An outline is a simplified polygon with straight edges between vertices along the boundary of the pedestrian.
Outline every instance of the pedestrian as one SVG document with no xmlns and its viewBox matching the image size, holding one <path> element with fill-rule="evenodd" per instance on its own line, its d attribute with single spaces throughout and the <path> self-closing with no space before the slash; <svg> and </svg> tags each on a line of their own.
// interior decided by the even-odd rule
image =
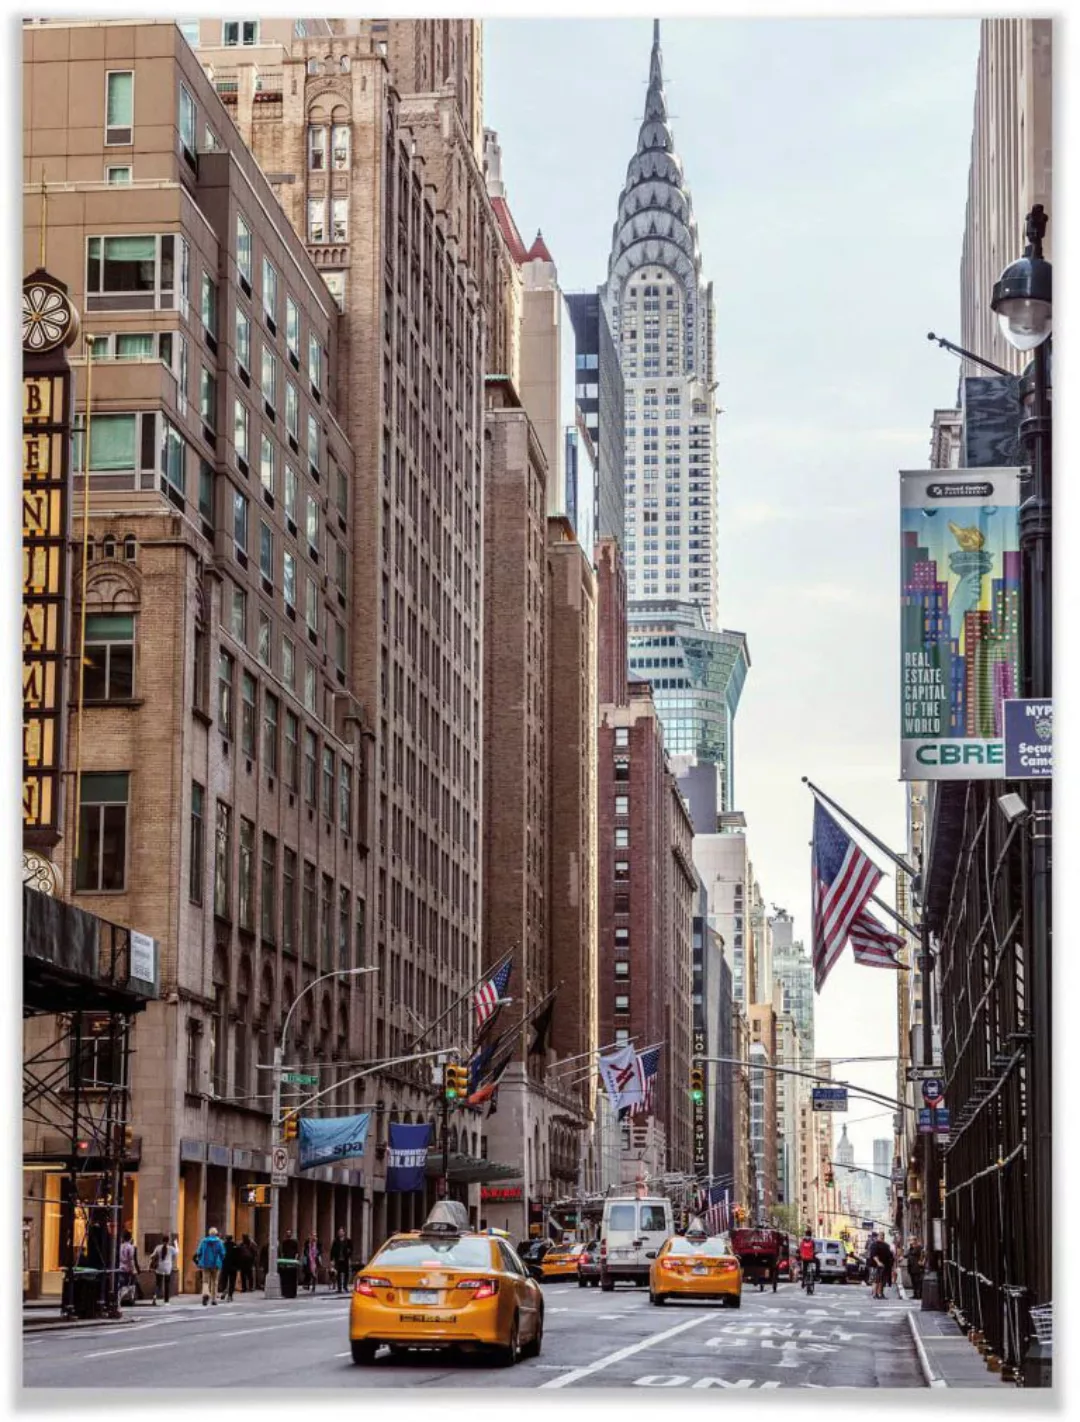
<svg viewBox="0 0 1080 1422">
<path fill-rule="evenodd" d="M 170 1288 L 174 1266 L 176 1261 L 173 1247 L 167 1234 L 163 1236 L 151 1255 L 149 1264 L 155 1275 L 155 1291 L 152 1303 L 156 1306 L 160 1298 L 167 1305 L 169 1301 Z"/>
<path fill-rule="evenodd" d="M 331 1264 L 335 1274 L 336 1292 L 340 1293 L 349 1290 L 351 1283 L 351 1262 L 352 1244 L 343 1227 L 338 1229 L 336 1238 L 332 1244 L 330 1254 Z"/>
<path fill-rule="evenodd" d="M 293 1230 L 289 1227 L 286 1231 L 284 1239 L 280 1241 L 277 1252 L 277 1267 L 281 1285 L 282 1298 L 296 1298 L 297 1292 L 300 1257 L 300 1246 Z M 266 1255 L 269 1259 L 269 1250 Z"/>
<path fill-rule="evenodd" d="M 139 1265 L 136 1247 L 130 1230 L 124 1230 L 119 1253 L 118 1303 L 134 1302 L 143 1297 L 138 1278 Z"/>
<path fill-rule="evenodd" d="M 224 1237 L 224 1254 L 220 1282 L 220 1292 L 226 1301 L 233 1301 L 237 1276 L 239 1265 L 237 1247 L 233 1237 L 230 1233 Z"/>
<path fill-rule="evenodd" d="M 249 1235 L 245 1233 L 237 1249 L 238 1264 L 242 1291 L 247 1293 L 254 1291 L 254 1274 L 256 1258 L 256 1248 Z"/>
<path fill-rule="evenodd" d="M 917 1241 L 913 1237 L 909 1242 L 906 1254 L 906 1260 L 913 1296 L 921 1299 L 921 1291 L 924 1268 L 921 1249 Z"/>
<path fill-rule="evenodd" d="M 202 1275 L 202 1293 L 203 1305 L 217 1305 L 218 1275 L 223 1263 L 225 1252 L 223 1242 L 219 1237 L 216 1227 L 210 1227 L 206 1235 L 200 1242 L 192 1260 Z"/>
<path fill-rule="evenodd" d="M 318 1274 L 318 1269 L 321 1262 L 321 1250 L 317 1237 L 314 1233 L 310 1233 L 305 1242 L 302 1253 L 303 1281 L 312 1293 L 315 1292 Z"/>
<path fill-rule="evenodd" d="M 891 1274 L 893 1259 L 892 1251 L 885 1239 L 873 1235 L 868 1255 L 872 1292 L 872 1298 L 883 1299 L 885 1285 Z"/>
</svg>

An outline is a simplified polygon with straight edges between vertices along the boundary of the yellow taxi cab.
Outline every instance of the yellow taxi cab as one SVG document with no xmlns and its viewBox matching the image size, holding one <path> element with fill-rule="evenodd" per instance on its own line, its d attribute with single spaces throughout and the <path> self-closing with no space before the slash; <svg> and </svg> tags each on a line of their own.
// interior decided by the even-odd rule
<svg viewBox="0 0 1080 1422">
<path fill-rule="evenodd" d="M 672 1236 L 663 1243 L 650 1267 L 650 1303 L 661 1306 L 669 1297 L 682 1298 L 720 1299 L 724 1305 L 737 1308 L 741 1306 L 742 1273 L 738 1257 L 732 1252 L 730 1240 L 726 1233 L 710 1237 L 703 1227 L 692 1224 L 685 1234 Z"/>
<path fill-rule="evenodd" d="M 361 1366 L 374 1363 L 379 1346 L 387 1343 L 392 1351 L 408 1348 L 486 1350 L 502 1365 L 514 1365 L 521 1357 L 538 1356 L 543 1342 L 544 1306 L 541 1287 L 531 1278 L 509 1242 L 493 1234 L 470 1229 L 467 1212 L 459 1202 L 444 1201 L 437 1204 L 419 1231 L 397 1234 L 386 1241 L 356 1278 L 350 1306 L 349 1333 L 353 1362 Z"/>
<path fill-rule="evenodd" d="M 541 1278 L 545 1280 L 559 1278 L 577 1279 L 580 1259 L 586 1248 L 585 1243 L 573 1243 L 553 1248 L 545 1253 L 539 1265 Z"/>
</svg>

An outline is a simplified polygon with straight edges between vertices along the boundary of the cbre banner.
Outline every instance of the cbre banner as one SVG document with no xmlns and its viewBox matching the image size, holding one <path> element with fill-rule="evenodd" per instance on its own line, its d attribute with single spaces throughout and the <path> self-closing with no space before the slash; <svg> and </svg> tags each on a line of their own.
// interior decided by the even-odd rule
<svg viewBox="0 0 1080 1422">
<path fill-rule="evenodd" d="M 1004 772 L 1004 701 L 1016 696 L 1019 684 L 1020 609 L 1019 480 L 1016 468 L 901 472 L 901 778 L 910 780 L 1003 778 Z"/>
</svg>

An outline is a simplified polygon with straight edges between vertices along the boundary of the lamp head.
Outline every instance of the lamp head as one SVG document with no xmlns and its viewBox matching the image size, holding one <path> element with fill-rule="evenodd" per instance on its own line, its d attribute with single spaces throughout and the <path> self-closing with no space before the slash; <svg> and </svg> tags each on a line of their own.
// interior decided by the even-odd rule
<svg viewBox="0 0 1080 1422">
<path fill-rule="evenodd" d="M 1052 266 L 1042 255 L 1042 239 L 1048 219 L 1041 205 L 1036 205 L 1028 216 L 1026 233 L 1029 240 L 1023 257 L 1007 266 L 994 286 L 991 305 L 997 315 L 1003 336 L 1018 351 L 1034 350 L 1050 336 L 1052 323 Z"/>
</svg>

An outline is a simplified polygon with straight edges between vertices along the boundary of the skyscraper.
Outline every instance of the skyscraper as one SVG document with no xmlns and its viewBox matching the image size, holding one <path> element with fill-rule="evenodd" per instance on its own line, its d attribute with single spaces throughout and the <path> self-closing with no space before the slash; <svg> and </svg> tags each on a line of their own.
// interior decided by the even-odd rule
<svg viewBox="0 0 1080 1422">
<path fill-rule="evenodd" d="M 699 605 L 708 629 L 718 625 L 714 425 L 716 416 L 713 343 L 714 325 L 712 286 L 703 281 L 695 217 L 668 119 L 658 21 L 654 30 L 645 112 L 619 201 L 607 278 L 600 295 L 619 351 L 625 385 L 626 551 L 629 599 L 673 599 Z"/>
</svg>

